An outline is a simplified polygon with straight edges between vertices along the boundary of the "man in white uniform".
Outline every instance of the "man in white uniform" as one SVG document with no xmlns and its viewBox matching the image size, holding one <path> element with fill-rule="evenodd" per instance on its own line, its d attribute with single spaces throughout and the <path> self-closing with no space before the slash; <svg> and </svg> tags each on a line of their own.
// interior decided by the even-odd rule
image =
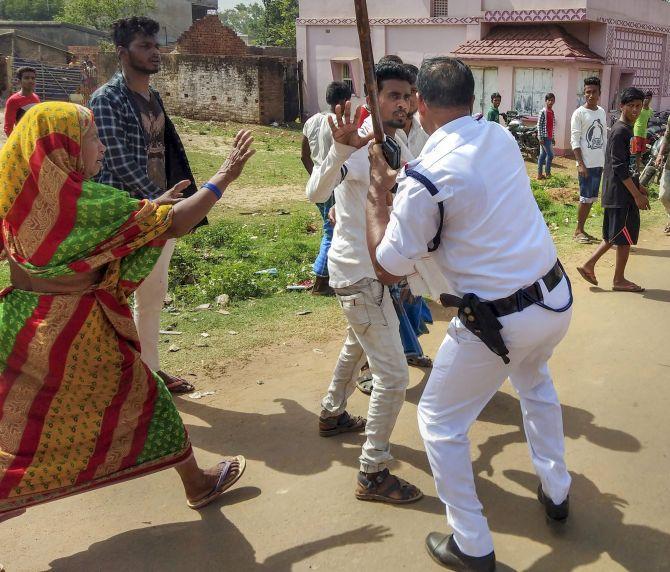
<svg viewBox="0 0 670 572">
<path fill-rule="evenodd" d="M 441 500 L 446 504 L 448 521 L 454 532 L 449 536 L 431 532 L 425 543 L 435 561 L 451 569 L 487 571 L 496 569 L 492 537 L 475 491 L 468 436 L 469 428 L 508 376 L 519 394 L 532 461 L 540 480 L 538 496 L 550 518 L 563 521 L 568 516 L 568 493 L 571 480 L 564 461 L 564 441 L 560 406 L 547 366 L 548 359 L 569 328 L 571 297 L 569 284 L 561 268 L 548 230 L 533 197 L 524 163 L 512 135 L 498 124 L 471 118 L 475 81 L 469 68 L 459 60 L 444 57 L 425 60 L 418 78 L 420 121 L 431 136 L 420 159 L 408 166 L 398 179 L 399 187 L 391 214 L 385 206 L 386 192 L 395 184 L 396 175 L 380 158 L 378 145 L 371 148 L 372 178 L 367 208 L 368 244 L 379 280 L 390 284 L 415 271 L 415 264 L 439 237 L 441 245 L 431 256 L 457 296 L 467 299 L 459 308 L 459 317 L 451 322 L 419 405 L 419 424 Z M 485 310 L 502 324 L 500 333 L 509 353 L 506 363 L 480 339 L 493 329 L 484 320 Z"/>
<path fill-rule="evenodd" d="M 358 432 L 365 428 L 367 439 L 362 450 L 356 493 L 357 499 L 402 504 L 419 500 L 423 495 L 417 488 L 391 474 L 387 467 L 392 458 L 390 451 L 390 437 L 404 400 L 409 377 L 399 330 L 399 323 L 388 289 L 378 281 L 367 249 L 365 221 L 365 208 L 370 180 L 368 153 L 365 147 L 372 137 L 357 129 L 361 108 L 351 118 L 351 106 L 348 101 L 343 114 L 338 106 L 336 121 L 330 120 L 335 142 L 324 162 L 313 170 L 307 189 L 308 200 L 318 203 L 324 201 L 335 186 L 337 222 L 328 261 L 330 285 L 334 288 L 348 323 L 346 338 L 326 396 L 322 399 L 319 426 L 320 435 L 327 437 L 347 432 Z M 390 138 L 404 125 L 409 105 L 411 77 L 403 66 L 395 63 L 377 65 L 376 72 L 382 121 L 386 136 Z M 346 409 L 348 397 L 354 392 L 356 377 L 366 355 L 374 379 L 367 420 L 350 416 Z"/>
</svg>

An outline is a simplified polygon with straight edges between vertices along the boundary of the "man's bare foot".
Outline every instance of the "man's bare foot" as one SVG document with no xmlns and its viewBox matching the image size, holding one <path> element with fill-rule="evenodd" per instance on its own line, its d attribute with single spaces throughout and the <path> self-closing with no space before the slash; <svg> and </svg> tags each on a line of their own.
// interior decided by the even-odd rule
<svg viewBox="0 0 670 572">
<path fill-rule="evenodd" d="M 644 292 L 644 288 L 631 281 L 624 279 L 624 280 L 613 282 L 613 288 L 611 288 L 615 291 L 626 292 Z"/>
</svg>

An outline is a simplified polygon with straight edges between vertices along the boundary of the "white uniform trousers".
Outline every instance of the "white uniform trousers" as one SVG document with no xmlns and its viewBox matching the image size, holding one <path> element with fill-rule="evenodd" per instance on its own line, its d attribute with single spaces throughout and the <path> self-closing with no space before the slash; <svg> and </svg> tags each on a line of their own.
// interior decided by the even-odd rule
<svg viewBox="0 0 670 572">
<path fill-rule="evenodd" d="M 548 369 L 547 362 L 556 346 L 567 333 L 572 312 L 554 313 L 534 305 L 520 312 L 500 318 L 503 338 L 510 352 L 510 364 L 506 365 L 456 318 L 450 323 L 446 337 L 436 356 L 432 372 L 418 408 L 419 425 L 431 466 L 439 497 L 446 504 L 448 520 L 459 548 L 469 556 L 480 557 L 493 552 L 493 540 L 476 493 L 470 455 L 469 429 L 508 376 L 519 395 L 525 431 L 532 461 L 546 495 L 559 505 L 567 498 L 571 480 L 564 459 L 564 440 L 561 408 Z M 541 283 L 547 306 L 561 308 L 568 300 L 568 284 L 564 279 L 550 294 Z"/>
<path fill-rule="evenodd" d="M 151 272 L 135 292 L 134 303 L 134 319 L 138 333 L 142 352 L 141 357 L 152 371 L 160 371 L 159 349 L 158 351 L 161 312 L 168 289 L 168 269 L 176 244 L 176 239 L 168 239 L 158 260 Z"/>
<path fill-rule="evenodd" d="M 399 332 L 399 323 L 388 288 L 382 285 L 379 281 L 368 278 L 346 288 L 336 289 L 337 296 L 348 322 L 347 338 L 340 354 L 327 395 L 323 398 L 321 416 L 325 418 L 337 416 L 345 411 L 348 399 L 356 388 L 356 380 L 366 356 L 373 376 L 373 389 L 369 404 L 366 428 L 366 442 L 363 446 L 360 458 L 360 470 L 364 472 L 377 472 L 383 470 L 393 458 L 390 451 L 390 437 L 404 401 L 409 379 L 408 367 Z"/>
</svg>

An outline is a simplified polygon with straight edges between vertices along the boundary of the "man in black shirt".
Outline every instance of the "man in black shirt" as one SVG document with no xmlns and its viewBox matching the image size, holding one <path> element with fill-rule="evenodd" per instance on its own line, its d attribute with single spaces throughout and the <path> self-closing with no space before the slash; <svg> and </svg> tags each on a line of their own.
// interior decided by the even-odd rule
<svg viewBox="0 0 670 572">
<path fill-rule="evenodd" d="M 649 210 L 648 192 L 630 172 L 631 157 L 630 144 L 633 134 L 633 126 L 639 115 L 643 104 L 644 93 L 636 88 L 626 88 L 621 94 L 620 102 L 621 116 L 611 129 L 606 148 L 602 201 L 604 210 L 603 233 L 603 241 L 589 260 L 577 270 L 584 279 L 594 285 L 598 284 L 595 272 L 595 266 L 598 261 L 613 245 L 617 247 L 613 291 L 642 292 L 644 288 L 626 279 L 624 275 L 631 245 L 637 244 L 640 225 L 640 210 Z"/>
</svg>

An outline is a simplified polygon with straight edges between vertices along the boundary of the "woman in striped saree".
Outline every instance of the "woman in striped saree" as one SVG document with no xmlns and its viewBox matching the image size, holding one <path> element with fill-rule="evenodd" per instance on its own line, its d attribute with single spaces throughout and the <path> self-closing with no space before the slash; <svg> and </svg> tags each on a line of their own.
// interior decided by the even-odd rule
<svg viewBox="0 0 670 572">
<path fill-rule="evenodd" d="M 183 235 L 202 219 L 221 196 L 221 191 L 237 178 L 252 153 L 250 132 L 239 132 L 229 158 L 205 187 L 183 201 L 179 193 L 189 182 L 182 182 L 156 202 L 139 201 L 118 190 L 87 181 L 99 171 L 104 152 L 90 110 L 70 103 L 51 102 L 35 106 L 26 114 L 0 152 L 0 226 L 3 256 L 9 261 L 12 285 L 0 294 L 0 521 L 20 513 L 30 506 L 174 466 L 181 476 L 189 506 L 199 508 L 215 499 L 241 476 L 246 465 L 243 456 L 229 457 L 211 469 L 201 470 L 195 461 L 187 433 L 165 385 L 141 360 L 139 343 L 127 297 L 151 271 L 165 239 Z"/>
</svg>

